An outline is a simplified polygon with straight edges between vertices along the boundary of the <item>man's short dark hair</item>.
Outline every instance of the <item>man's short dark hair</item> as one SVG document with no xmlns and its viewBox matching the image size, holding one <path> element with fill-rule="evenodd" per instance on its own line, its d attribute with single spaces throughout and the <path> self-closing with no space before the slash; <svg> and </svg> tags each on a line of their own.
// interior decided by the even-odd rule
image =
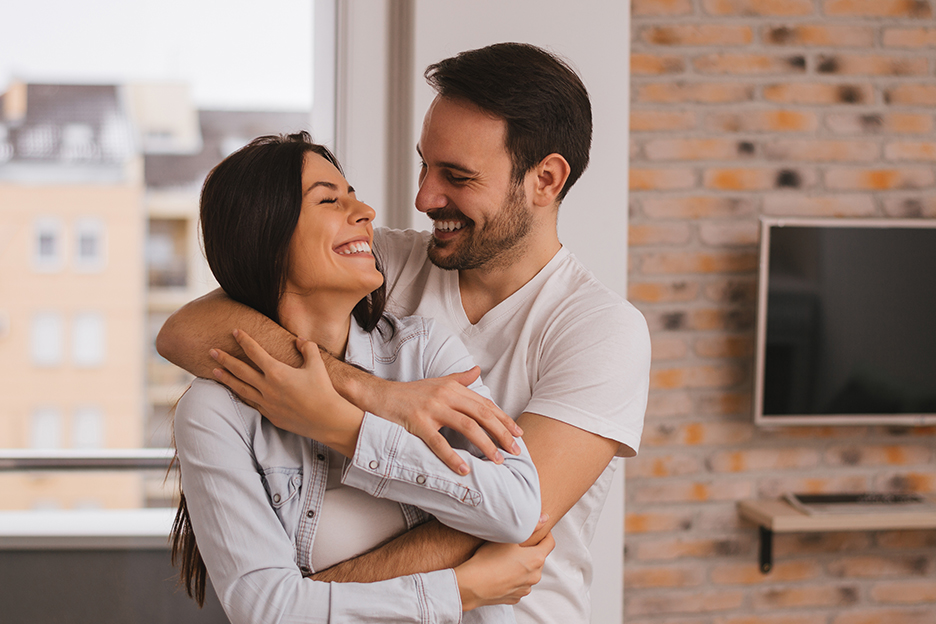
<svg viewBox="0 0 936 624">
<path fill-rule="evenodd" d="M 431 65 L 426 69 L 425 78 L 441 97 L 465 100 L 506 122 L 506 148 L 512 160 L 513 178 L 517 182 L 550 153 L 559 153 L 569 162 L 571 172 L 559 195 L 560 202 L 588 165 L 592 128 L 591 108 L 587 91 L 580 79 L 567 63 L 550 52 L 529 44 L 513 43 L 500 43 L 478 49 L 466 51 Z"/>
</svg>

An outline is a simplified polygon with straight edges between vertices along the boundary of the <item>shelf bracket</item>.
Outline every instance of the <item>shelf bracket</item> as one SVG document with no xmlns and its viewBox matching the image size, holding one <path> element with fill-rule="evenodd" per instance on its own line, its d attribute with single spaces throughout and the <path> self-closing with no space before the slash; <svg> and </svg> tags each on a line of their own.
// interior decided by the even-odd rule
<svg viewBox="0 0 936 624">
<path fill-rule="evenodd" d="M 764 526 L 759 526 L 760 543 L 759 546 L 759 567 L 762 574 L 767 574 L 771 571 L 773 563 L 773 555 L 772 551 L 773 543 L 773 530 Z"/>
</svg>

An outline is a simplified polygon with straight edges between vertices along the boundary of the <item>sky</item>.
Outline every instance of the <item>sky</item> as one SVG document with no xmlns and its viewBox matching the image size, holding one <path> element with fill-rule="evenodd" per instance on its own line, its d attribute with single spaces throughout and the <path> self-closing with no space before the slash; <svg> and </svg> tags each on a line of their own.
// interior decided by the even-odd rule
<svg viewBox="0 0 936 624">
<path fill-rule="evenodd" d="M 189 82 L 196 107 L 204 109 L 248 110 L 303 110 L 312 107 L 312 66 L 313 0 L 0 0 L 4 26 L 0 42 L 0 93 L 13 78 L 29 82 L 95 83 L 99 84 L 158 81 Z"/>
</svg>

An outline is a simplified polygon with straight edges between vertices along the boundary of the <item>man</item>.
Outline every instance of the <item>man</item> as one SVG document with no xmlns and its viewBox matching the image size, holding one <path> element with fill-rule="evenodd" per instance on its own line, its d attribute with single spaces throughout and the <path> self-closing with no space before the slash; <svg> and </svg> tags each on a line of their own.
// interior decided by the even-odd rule
<svg viewBox="0 0 936 624">
<path fill-rule="evenodd" d="M 588 622 L 591 567 L 588 546 L 613 476 L 615 456 L 634 456 L 639 443 L 648 391 L 650 344 L 646 324 L 639 311 L 599 283 L 559 242 L 557 227 L 558 206 L 587 166 L 591 135 L 591 112 L 587 92 L 578 77 L 565 63 L 541 49 L 523 44 L 499 44 L 457 55 L 430 66 L 425 75 L 437 94 L 426 115 L 417 148 L 422 159 L 416 207 L 433 219 L 433 232 L 382 231 L 375 234 L 375 247 L 385 273 L 393 313 L 431 316 L 457 333 L 477 361 L 497 403 L 518 422 L 539 473 L 546 522 L 528 541 L 535 544 L 551 529 L 557 545 L 547 561 L 540 584 L 515 608 L 518 622 Z M 231 329 L 242 328 L 280 359 L 296 362 L 289 335 L 215 294 L 178 312 L 161 332 L 158 345 L 164 356 L 196 373 L 208 374 L 212 363 L 202 356 L 211 345 L 237 350 L 229 337 Z M 435 523 L 426 523 L 373 552 L 316 575 L 323 580 L 366 582 L 453 565 L 466 559 L 480 541 Z M 403 387 L 381 385 L 385 409 L 412 429 L 459 415 L 478 416 L 455 397 L 440 408 L 437 393 L 424 400 L 426 385 Z M 290 429 L 290 418 L 302 421 L 301 398 L 290 402 L 276 397 L 297 397 L 297 390 L 272 386 L 258 406 L 275 424 Z M 327 368 L 340 391 L 374 405 L 367 381 L 333 360 Z M 220 369 L 214 374 L 237 390 L 238 380 Z"/>
</svg>

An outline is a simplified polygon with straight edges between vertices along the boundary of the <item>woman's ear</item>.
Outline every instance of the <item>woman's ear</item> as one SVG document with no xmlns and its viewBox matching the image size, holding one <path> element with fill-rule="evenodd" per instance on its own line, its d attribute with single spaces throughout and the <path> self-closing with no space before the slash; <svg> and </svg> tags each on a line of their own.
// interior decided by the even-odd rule
<svg viewBox="0 0 936 624">
<path fill-rule="evenodd" d="M 557 153 L 553 153 L 548 155 L 530 172 L 534 178 L 534 187 L 531 198 L 534 205 L 544 207 L 553 205 L 556 201 L 570 174 L 570 166 L 564 157 Z"/>
</svg>

